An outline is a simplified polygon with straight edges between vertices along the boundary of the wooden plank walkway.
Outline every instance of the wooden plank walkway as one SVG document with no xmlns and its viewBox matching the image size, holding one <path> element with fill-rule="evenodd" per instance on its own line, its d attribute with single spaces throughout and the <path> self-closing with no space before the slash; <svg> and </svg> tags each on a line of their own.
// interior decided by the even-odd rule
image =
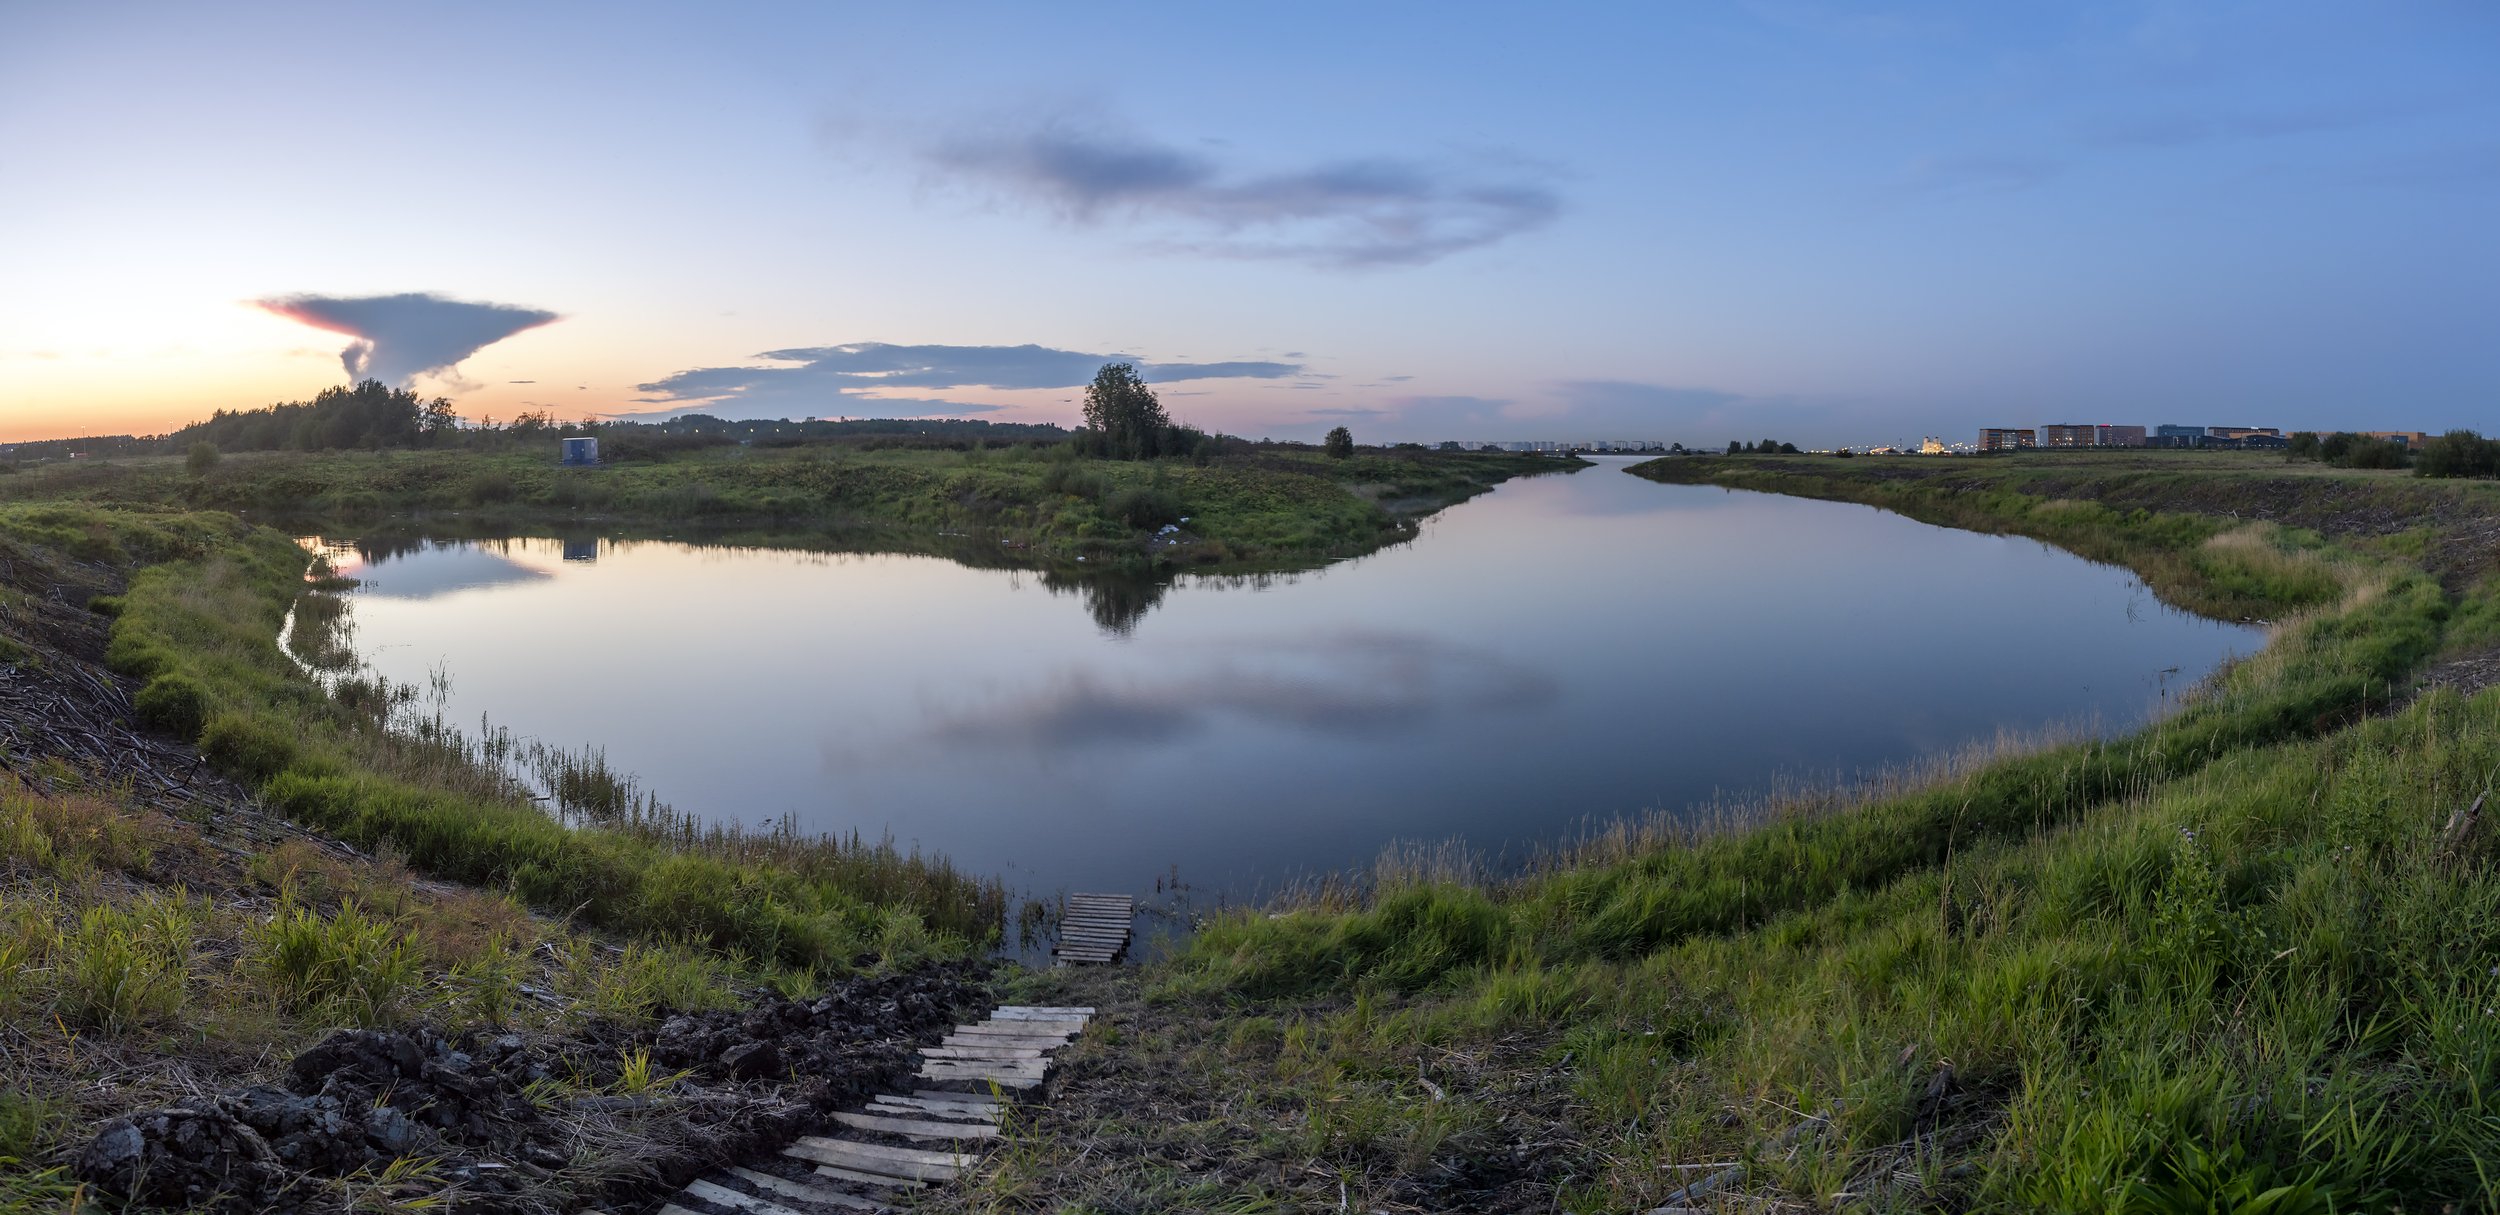
<svg viewBox="0 0 2500 1215">
<path fill-rule="evenodd" d="M 855 1215 L 860 1211 L 891 1212 L 898 1196 L 928 1184 L 950 1181 L 979 1166 L 981 1151 L 999 1136 L 1003 1109 L 1019 1094 L 1036 1091 L 1048 1076 L 1051 1052 L 1075 1039 L 1096 1011 L 1092 1008 L 1007 1006 L 996 1009 L 983 1022 L 955 1027 L 942 1046 L 921 1051 L 916 1079 L 927 1087 L 875 1095 L 862 1110 L 835 1113 L 841 1132 L 832 1136 L 803 1136 L 773 1160 L 725 1169 L 695 1181 L 659 1209 L 659 1215 Z"/>
<path fill-rule="evenodd" d="M 1052 950 L 1057 965 L 1108 964 L 1119 960 L 1129 947 L 1134 922 L 1134 900 L 1128 895 L 1078 893 L 1067 896 L 1060 923 L 1060 943 Z"/>
</svg>

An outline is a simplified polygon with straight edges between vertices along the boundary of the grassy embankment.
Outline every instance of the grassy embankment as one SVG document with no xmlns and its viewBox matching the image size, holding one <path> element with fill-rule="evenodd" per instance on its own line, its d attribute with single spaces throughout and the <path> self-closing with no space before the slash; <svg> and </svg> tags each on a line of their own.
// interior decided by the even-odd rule
<svg viewBox="0 0 2500 1215">
<path fill-rule="evenodd" d="M 2224 672 L 2177 714 L 2124 738 L 2050 746 L 1944 771 L 1918 786 L 1765 807 L 1748 821 L 1630 825 L 1517 878 L 1485 884 L 1407 865 L 1363 895 L 1217 919 L 1139 991 L 1103 977 L 1059 977 L 1043 995 L 1145 996 L 1113 1018 L 1118 1044 L 1078 1056 L 1052 1126 L 976 1201 L 1016 1210 L 1087 1195 L 1111 1207 L 1641 1210 L 1671 1200 L 1759 1208 L 2122 1211 L 2491 1210 L 2499 1198 L 2500 1059 L 2500 833 L 2467 812 L 2500 776 L 2500 692 L 2421 685 L 2423 671 L 2487 671 L 2500 643 L 2500 593 L 2490 570 L 2500 488 L 2241 462 L 2041 459 L 2007 460 L 1669 459 L 1642 467 L 1644 475 L 1869 503 L 1939 522 L 2026 535 L 2139 569 L 2170 602 L 2276 623 L 2267 651 Z"/>
<path fill-rule="evenodd" d="M 308 556 L 283 535 L 218 513 L 75 504 L 0 505 L 0 657 L 11 665 L 5 707 L 21 744 L 0 757 L 0 1211 L 61 1209 L 78 1191 L 63 1167 L 101 1120 L 253 1079 L 338 1025 L 428 1024 L 565 1033 L 598 1022 L 634 1023 L 670 1009 L 726 1006 L 762 986 L 802 995 L 827 975 L 977 953 L 1001 923 L 1001 888 L 881 844 L 702 828 L 643 798 L 629 805 L 599 764 L 555 761 L 593 825 L 566 827 L 533 804 L 476 742 L 442 730 L 407 732 L 406 697 L 350 677 L 333 693 L 280 651 L 278 632 L 295 606 L 298 648 L 319 650 L 337 599 L 306 583 Z M 137 683 L 127 713 L 156 732 L 195 742 L 214 773 L 130 749 L 97 760 L 44 749 L 56 698 L 92 695 L 106 666 Z M 77 728 L 109 752 L 116 747 L 109 706 Z M 592 1063 L 579 1085 L 612 1084 L 625 1061 Z M 327 1200 L 341 1206 L 375 1178 L 346 1178 Z M 421 1165 L 392 1183 L 409 1195 L 428 1192 Z M 575 1089 L 560 1084 L 544 1095 L 560 1106 Z"/>
<path fill-rule="evenodd" d="M 1323 465 L 1286 452 L 1199 468 L 1072 464 L 1035 455 L 912 451 L 848 454 L 711 452 L 650 465 L 579 472 L 492 454 L 230 456 L 202 474 L 165 459 L 47 466 L 0 478 L 0 655 L 45 695 L 94 687 L 105 664 L 137 687 L 127 715 L 196 746 L 221 777 L 47 755 L 38 737 L 0 762 L 0 1023 L 0 1210 L 56 1210 L 78 1192 L 62 1166 L 101 1119 L 258 1078 L 278 1059 L 340 1024 L 528 1028 L 547 1031 L 727 1003 L 762 984 L 800 994 L 826 974 L 976 952 L 1001 923 L 1001 888 L 878 844 L 713 830 L 668 812 L 592 761 L 542 755 L 539 775 L 589 826 L 560 826 L 505 776 L 512 754 L 414 717 L 406 694 L 353 676 L 316 679 L 278 647 L 291 608 L 293 650 L 320 662 L 343 604 L 286 536 L 225 513 L 454 512 L 480 526 L 550 527 L 587 518 L 658 526 L 873 528 L 905 544 L 939 526 L 983 525 L 1001 553 L 1149 555 L 1141 526 L 1105 522 L 1131 488 L 1193 513 L 1190 561 L 1308 560 L 1409 535 L 1412 513 L 1552 461 L 1371 456 Z M 629 1084 L 630 1060 L 605 1060 L 579 1083 Z M 346 1177 L 326 1200 L 343 1206 L 378 1180 Z M 402 1196 L 428 1193 L 421 1169 L 394 1182 Z"/>
<path fill-rule="evenodd" d="M 941 554 L 1045 567 L 1107 561 L 1221 568 L 1274 567 L 1361 553 L 1412 535 L 1416 518 L 1517 475 L 1577 465 L 1546 456 L 1370 450 L 1339 461 L 1308 450 L 1244 446 L 1207 463 L 1078 461 L 1064 448 L 1019 446 L 994 449 L 708 448 L 591 469 L 559 468 L 551 455 L 456 451 L 238 454 L 195 474 L 174 457 L 48 464 L 0 478 L 0 500 L 61 501 L 215 510 L 330 526 L 430 522 L 450 528 L 533 531 L 581 523 L 688 535 L 719 533 L 783 544 L 822 543 Z M 1184 518 L 1179 534 L 1158 537 L 1157 529 Z"/>
</svg>

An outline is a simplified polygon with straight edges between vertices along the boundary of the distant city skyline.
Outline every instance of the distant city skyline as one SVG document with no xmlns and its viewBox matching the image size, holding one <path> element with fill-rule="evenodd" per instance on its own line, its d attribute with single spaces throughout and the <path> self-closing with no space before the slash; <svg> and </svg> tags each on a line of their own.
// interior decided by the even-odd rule
<svg viewBox="0 0 2500 1215">
<path fill-rule="evenodd" d="M 1367 443 L 1468 437 L 1895 444 L 2001 425 L 2116 422 L 2435 432 L 2500 420 L 2500 240 L 2500 8 L 2458 3 L 1834 4 L 1767 0 L 1702 8 L 1322 7 L 886 7 L 6 6 L 0 18 L 0 441 L 169 429 L 212 412 L 302 398 L 361 374 L 453 398 L 466 416 L 949 416 L 1072 424 L 1082 383 L 1104 359 L 1138 360 L 1176 415 L 1212 430 L 1310 440 L 1341 424 Z"/>
</svg>

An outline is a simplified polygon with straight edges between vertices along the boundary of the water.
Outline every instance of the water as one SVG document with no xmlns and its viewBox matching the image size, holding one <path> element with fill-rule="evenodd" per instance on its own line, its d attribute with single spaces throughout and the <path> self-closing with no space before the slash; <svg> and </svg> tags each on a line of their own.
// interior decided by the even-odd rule
<svg viewBox="0 0 2500 1215">
<path fill-rule="evenodd" d="M 1864 507 L 1645 482 L 1610 461 L 1577 473 L 1516 481 L 1433 518 L 1414 543 L 1316 571 L 1255 581 L 1184 578 L 1167 590 L 1129 585 L 1076 596 L 1038 576 L 906 555 L 835 555 L 615 540 L 448 542 L 369 561 L 353 612 L 358 647 L 378 674 L 419 687 L 447 670 L 452 721 L 492 720 L 561 747 L 592 743 L 679 808 L 714 818 L 891 836 L 1025 889 L 1151 892 L 1175 872 L 1201 896 L 1247 897 L 1297 875 L 1365 865 L 1390 841 L 1462 838 L 1485 852 L 1517 854 L 1600 821 L 1764 788 L 1779 778 L 1867 772 L 2015 731 L 2066 725 L 2120 732 L 2263 635 L 2165 609 L 2134 576 L 2023 540 L 1938 529 Z"/>
</svg>

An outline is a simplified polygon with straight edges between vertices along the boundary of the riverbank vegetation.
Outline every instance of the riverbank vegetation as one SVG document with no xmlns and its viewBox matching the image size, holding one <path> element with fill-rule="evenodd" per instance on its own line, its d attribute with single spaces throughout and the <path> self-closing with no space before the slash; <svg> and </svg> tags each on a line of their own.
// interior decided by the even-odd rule
<svg viewBox="0 0 2500 1215">
<path fill-rule="evenodd" d="M 2500 845 L 2485 797 L 2500 774 L 2500 488 L 2236 457 L 2178 462 L 2145 456 L 1990 460 L 1670 457 L 1635 469 L 1659 479 L 1869 503 L 1941 523 L 2035 537 L 2138 569 L 2167 601 L 2271 624 L 2268 650 L 2223 672 L 2172 716 L 2115 740 L 2053 742 L 1850 795 L 1790 799 L 1698 823 L 1669 812 L 1497 880 L 1443 856 L 1398 860 L 1366 885 L 1208 921 L 1180 957 L 1140 976 L 1047 977 L 1042 998 L 1083 995 L 1115 1008 L 1118 1047 L 1077 1056 L 1046 1131 L 980 1202 L 1035 1211 L 1078 1195 L 1101 1204 L 1618 1211 L 1668 1207 L 1812 1210 L 2296 1211 L 2482 1209 L 2500 1203 L 2500 1180 L 2478 1164 L 2500 1151 Z"/>
</svg>

